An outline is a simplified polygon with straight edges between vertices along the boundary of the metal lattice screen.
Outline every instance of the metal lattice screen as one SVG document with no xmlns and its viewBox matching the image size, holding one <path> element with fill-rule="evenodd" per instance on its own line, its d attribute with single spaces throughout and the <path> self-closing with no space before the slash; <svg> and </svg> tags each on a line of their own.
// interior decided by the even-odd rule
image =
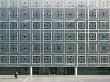
<svg viewBox="0 0 110 82">
<path fill-rule="evenodd" d="M 110 42 L 109 36 L 110 38 L 109 29 L 110 9 L 109 4 L 110 6 L 110 1 L 108 0 L 0 0 L 0 66 L 24 66 L 43 66 L 47 67 L 54 66 L 78 66 L 109 66 L 110 60 L 110 47 L 109 40 Z"/>
</svg>

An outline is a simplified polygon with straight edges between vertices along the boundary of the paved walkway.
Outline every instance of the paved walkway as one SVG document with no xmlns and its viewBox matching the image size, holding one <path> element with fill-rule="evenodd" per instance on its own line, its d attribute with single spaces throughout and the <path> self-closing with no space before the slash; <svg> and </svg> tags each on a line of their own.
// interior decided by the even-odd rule
<svg viewBox="0 0 110 82">
<path fill-rule="evenodd" d="M 40 76 L 36 75 L 31 76 L 29 75 L 18 75 L 18 79 L 16 79 L 15 80 L 14 75 L 0 75 L 0 82 L 110 82 L 110 75 L 80 75 L 76 76 L 72 75 L 38 75 Z"/>
</svg>

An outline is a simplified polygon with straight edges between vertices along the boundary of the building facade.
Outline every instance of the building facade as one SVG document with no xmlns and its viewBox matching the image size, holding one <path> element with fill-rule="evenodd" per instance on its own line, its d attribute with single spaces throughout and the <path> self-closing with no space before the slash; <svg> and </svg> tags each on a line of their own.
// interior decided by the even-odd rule
<svg viewBox="0 0 110 82">
<path fill-rule="evenodd" d="M 54 67 L 53 69 L 57 69 L 55 67 L 75 67 L 76 72 L 77 74 L 77 67 L 110 67 L 110 13 L 110 0 L 0 0 L 0 67 L 30 67 L 30 73 L 32 73 L 32 67 L 35 68 L 44 67 L 47 71 L 49 67 Z"/>
</svg>

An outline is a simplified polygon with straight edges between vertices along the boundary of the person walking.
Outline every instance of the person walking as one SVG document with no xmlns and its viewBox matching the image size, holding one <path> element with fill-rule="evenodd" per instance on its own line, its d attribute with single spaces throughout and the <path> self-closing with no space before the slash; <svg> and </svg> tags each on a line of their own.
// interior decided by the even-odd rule
<svg viewBox="0 0 110 82">
<path fill-rule="evenodd" d="M 15 75 L 15 79 L 19 78 L 18 77 L 18 72 L 16 72 Z"/>
</svg>

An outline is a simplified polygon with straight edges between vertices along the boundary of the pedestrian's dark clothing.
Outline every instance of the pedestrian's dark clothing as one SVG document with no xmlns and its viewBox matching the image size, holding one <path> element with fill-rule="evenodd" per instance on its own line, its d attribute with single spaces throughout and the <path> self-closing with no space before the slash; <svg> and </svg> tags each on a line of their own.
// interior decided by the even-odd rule
<svg viewBox="0 0 110 82">
<path fill-rule="evenodd" d="M 17 77 L 18 73 L 16 71 L 15 75 L 15 79 L 17 79 Z"/>
</svg>

